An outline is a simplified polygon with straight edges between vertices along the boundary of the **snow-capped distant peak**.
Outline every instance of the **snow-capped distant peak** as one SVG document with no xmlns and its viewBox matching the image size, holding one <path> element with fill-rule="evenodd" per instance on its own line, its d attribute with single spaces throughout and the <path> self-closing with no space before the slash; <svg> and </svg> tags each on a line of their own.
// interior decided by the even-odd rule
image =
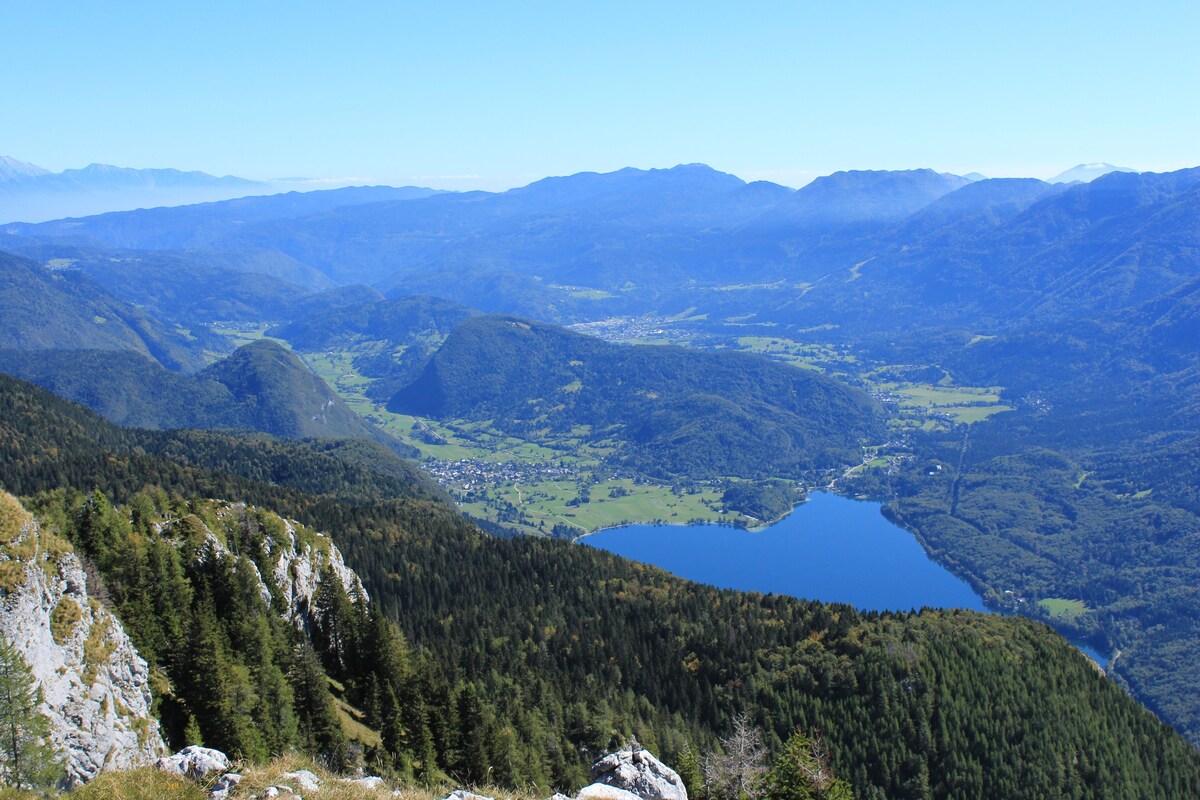
<svg viewBox="0 0 1200 800">
<path fill-rule="evenodd" d="M 0 182 L 36 177 L 51 174 L 48 170 L 30 163 L 23 162 L 8 156 L 0 156 Z"/>
<path fill-rule="evenodd" d="M 1062 173 L 1049 181 L 1051 183 L 1089 182 L 1111 172 L 1136 172 L 1137 170 L 1125 167 L 1119 167 L 1103 162 L 1094 162 L 1096 163 L 1080 164 Z"/>
</svg>

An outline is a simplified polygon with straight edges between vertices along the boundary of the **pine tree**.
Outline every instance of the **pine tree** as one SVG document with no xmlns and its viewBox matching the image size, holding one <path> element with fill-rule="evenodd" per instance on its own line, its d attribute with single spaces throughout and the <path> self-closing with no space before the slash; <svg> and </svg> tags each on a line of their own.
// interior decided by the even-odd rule
<svg viewBox="0 0 1200 800">
<path fill-rule="evenodd" d="M 854 800 L 851 785 L 838 778 L 832 770 L 829 750 L 823 739 L 818 733 L 808 734 L 797 732 L 787 742 L 783 752 L 774 762 L 764 781 L 765 797 L 769 800 Z"/>
<path fill-rule="evenodd" d="M 677 772 L 684 784 L 690 798 L 698 798 L 702 797 L 703 781 L 699 760 L 691 747 L 690 743 L 686 743 L 678 758 L 678 765 Z"/>
<path fill-rule="evenodd" d="M 480 786 L 487 780 L 488 774 L 485 722 L 483 707 L 475 686 L 467 682 L 460 691 L 457 700 L 458 734 L 457 749 L 459 761 L 456 770 L 458 779 Z"/>
<path fill-rule="evenodd" d="M 40 687 L 36 686 L 32 673 L 21 655 L 4 637 L 0 635 L 0 783 L 20 789 L 51 786 L 61 777 L 63 770 L 48 740 L 50 722 L 40 710 L 42 700 Z"/>
</svg>

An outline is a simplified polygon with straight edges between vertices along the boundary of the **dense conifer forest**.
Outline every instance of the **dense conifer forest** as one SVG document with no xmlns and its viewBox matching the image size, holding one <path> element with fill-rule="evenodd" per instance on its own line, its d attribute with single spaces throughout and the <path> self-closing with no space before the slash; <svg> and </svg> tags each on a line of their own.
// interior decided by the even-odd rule
<svg viewBox="0 0 1200 800">
<path fill-rule="evenodd" d="M 795 730 L 823 730 L 836 768 L 861 798 L 990 797 L 1187 797 L 1200 793 L 1200 757 L 1180 736 L 1146 712 L 1057 635 L 1037 622 L 963 612 L 865 615 L 846 607 L 702 587 L 606 554 L 556 541 L 488 538 L 446 504 L 439 492 L 386 450 L 366 443 L 292 442 L 209 433 L 159 433 L 121 429 L 21 381 L 0 379 L 0 480 L 70 538 L 96 568 L 119 615 L 163 682 L 159 711 L 169 737 L 196 735 L 253 761 L 292 746 L 315 752 L 336 766 L 362 761 L 406 775 L 576 788 L 592 758 L 633 735 L 671 761 L 689 749 L 709 748 L 746 711 L 777 753 Z M 267 508 L 329 533 L 364 580 L 370 603 L 325 579 L 303 632 L 270 615 L 248 575 L 281 522 Z M 225 543 L 229 556 L 204 558 L 206 530 Z M 339 712 L 366 727 L 352 746 Z"/>
</svg>

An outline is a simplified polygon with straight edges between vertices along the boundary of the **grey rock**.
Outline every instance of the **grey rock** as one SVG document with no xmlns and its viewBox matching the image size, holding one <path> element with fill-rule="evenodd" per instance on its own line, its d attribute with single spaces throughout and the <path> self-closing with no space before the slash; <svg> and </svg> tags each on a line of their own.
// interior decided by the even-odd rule
<svg viewBox="0 0 1200 800">
<path fill-rule="evenodd" d="M 314 531 L 309 543 L 301 543 L 296 522 L 281 518 L 286 538 L 281 545 L 270 536 L 264 537 L 262 544 L 268 558 L 265 577 L 249 558 L 243 561 L 253 572 L 257 580 L 259 593 L 267 607 L 272 607 L 272 595 L 267 580 L 277 589 L 283 600 L 283 607 L 274 609 L 301 630 L 308 624 L 306 611 L 313 607 L 313 601 L 319 587 L 320 575 L 329 566 L 348 594 L 368 600 L 369 596 L 356 573 L 347 566 L 340 551 L 328 536 Z M 192 556 L 203 562 L 205 552 L 211 552 L 222 558 L 234 555 L 212 531 L 206 530 L 205 540 Z M 241 515 L 245 510 L 245 504 L 231 503 L 223 506 L 218 516 Z"/>
<path fill-rule="evenodd" d="M 493 800 L 493 798 L 477 794 L 464 790 L 459 789 L 454 791 L 442 800 Z"/>
<path fill-rule="evenodd" d="M 175 755 L 159 759 L 154 766 L 165 773 L 177 775 L 198 782 L 204 781 L 214 774 L 228 772 L 230 765 L 229 758 L 219 750 L 193 745 L 185 748 Z"/>
<path fill-rule="evenodd" d="M 286 607 L 278 611 L 299 624 L 300 611 L 313 607 L 313 599 L 318 589 L 320 575 L 326 566 L 330 566 L 346 592 L 352 595 L 355 588 L 365 600 L 368 596 L 357 575 L 345 565 L 342 555 L 329 538 L 318 532 L 315 536 L 315 544 L 300 545 L 296 532 L 296 523 L 284 519 L 288 545 L 271 550 L 272 541 L 269 536 L 265 541 L 268 557 L 275 562 L 270 578 L 283 596 Z"/>
<path fill-rule="evenodd" d="M 362 787 L 371 790 L 379 790 L 385 788 L 385 782 L 381 777 L 375 776 L 368 776 L 355 779 L 343 779 L 345 783 Z"/>
<path fill-rule="evenodd" d="M 592 777 L 595 783 L 625 790 L 645 800 L 687 800 L 687 791 L 679 775 L 656 758 L 646 749 L 617 751 L 603 758 L 592 766 Z"/>
<path fill-rule="evenodd" d="M 226 800 L 231 790 L 237 786 L 243 779 L 242 775 L 235 773 L 225 773 L 214 785 L 210 793 L 211 800 Z"/>
<path fill-rule="evenodd" d="M 309 770 L 297 770 L 299 771 L 290 772 L 283 774 L 283 777 L 292 781 L 299 787 L 301 791 L 317 791 L 320 787 L 320 780 L 318 776 Z"/>
<path fill-rule="evenodd" d="M 50 743 L 64 757 L 67 786 L 75 786 L 107 770 L 130 769 L 149 764 L 166 751 L 151 709 L 149 670 L 115 617 L 87 594 L 86 581 L 81 563 L 65 544 L 45 536 L 36 521 L 27 519 L 10 552 L 34 543 L 34 554 L 23 565 L 18 584 L 11 592 L 0 591 L 0 631 L 23 656 L 43 694 L 42 710 L 51 722 Z M 78 612 L 76 621 L 64 629 L 53 630 L 50 617 L 60 605 Z M 0 553 L 0 563 L 12 560 Z M 94 647 L 85 649 L 90 637 Z"/>
<path fill-rule="evenodd" d="M 639 796 L 627 790 L 601 783 L 594 783 L 580 790 L 577 795 L 577 800 L 643 800 Z"/>
<path fill-rule="evenodd" d="M 260 796 L 264 800 L 273 800 L 281 797 L 288 798 L 298 796 L 294 790 L 289 786 L 280 784 L 267 787 Z"/>
<path fill-rule="evenodd" d="M 556 793 L 546 800 L 575 800 L 561 793 L 556 792 Z"/>
</svg>

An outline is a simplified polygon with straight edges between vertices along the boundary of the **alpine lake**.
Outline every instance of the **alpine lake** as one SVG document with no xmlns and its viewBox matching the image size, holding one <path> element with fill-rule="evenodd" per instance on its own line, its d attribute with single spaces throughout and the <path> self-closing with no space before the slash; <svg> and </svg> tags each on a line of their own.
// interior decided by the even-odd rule
<svg viewBox="0 0 1200 800">
<path fill-rule="evenodd" d="M 880 503 L 856 500 L 826 492 L 817 492 L 780 521 L 763 528 L 749 530 L 723 525 L 631 525 L 599 531 L 580 539 L 584 544 L 661 568 L 683 578 L 723 588 L 781 594 L 833 603 L 845 603 L 867 611 L 904 611 L 926 607 L 988 611 L 981 598 L 968 583 L 929 558 L 913 535 L 883 517 Z M 1091 647 L 1074 643 L 1101 666 L 1106 659 Z"/>
</svg>

